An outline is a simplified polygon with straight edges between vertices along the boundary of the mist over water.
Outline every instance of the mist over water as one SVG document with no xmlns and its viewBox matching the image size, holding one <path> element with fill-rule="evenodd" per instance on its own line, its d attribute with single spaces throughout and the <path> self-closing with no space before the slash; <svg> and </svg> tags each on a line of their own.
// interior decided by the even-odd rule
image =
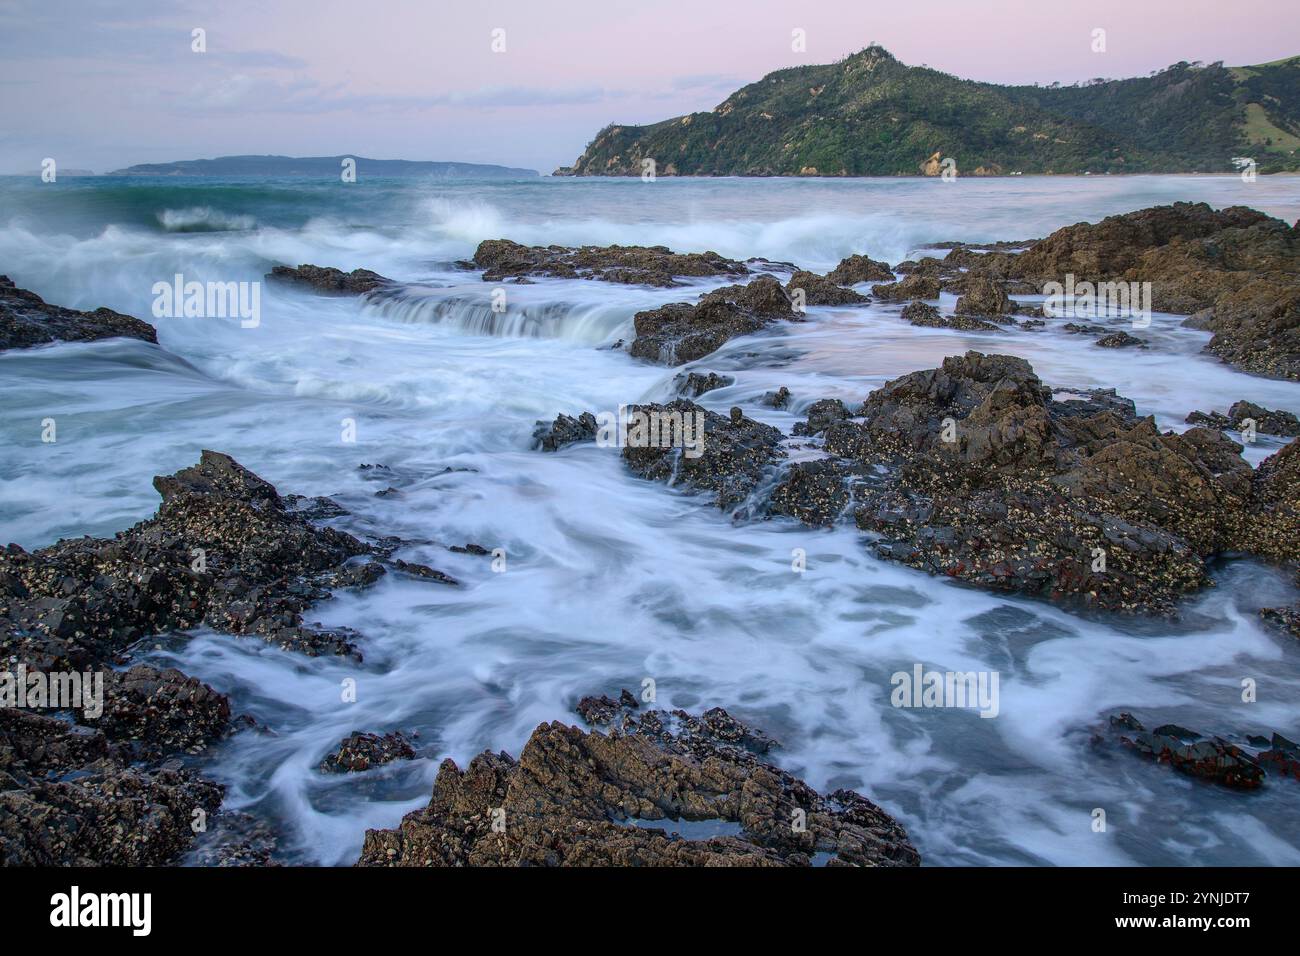
<svg viewBox="0 0 1300 956">
<path fill-rule="evenodd" d="M 1115 710 L 1131 710 L 1148 725 L 1174 721 L 1207 734 L 1300 733 L 1300 645 L 1259 625 L 1255 611 L 1289 593 L 1282 575 L 1256 562 L 1224 562 L 1214 588 L 1189 602 L 1179 623 L 1071 614 L 1041 602 L 990 595 L 876 560 L 857 531 L 732 518 L 695 496 L 629 476 L 615 450 L 581 445 L 550 455 L 529 450 L 535 420 L 674 396 L 674 376 L 694 368 L 736 378 L 698 401 L 724 414 L 732 405 L 787 432 L 820 397 L 859 402 L 886 380 L 970 349 L 1023 355 L 1051 387 L 1114 387 L 1165 428 L 1181 428 L 1190 410 L 1222 411 L 1241 398 L 1300 414 L 1300 384 L 1249 377 L 1199 353 L 1208 336 L 1156 313 L 1145 350 L 1103 350 L 1058 330 L 969 335 L 908 326 L 893 305 L 811 308 L 805 324 L 779 324 L 681 369 L 645 365 L 608 346 L 631 337 L 634 312 L 693 297 L 721 281 L 665 291 L 563 279 L 508 286 L 508 312 L 492 312 L 490 284 L 454 265 L 488 237 L 534 244 L 655 244 L 827 270 L 853 252 L 897 262 L 933 242 L 1033 239 L 1065 224 L 1181 199 L 1249 205 L 1293 221 L 1300 215 L 1300 178 L 1156 177 L 964 180 L 552 180 L 469 183 L 360 181 L 0 180 L 0 272 L 56 304 L 127 311 L 158 326 L 160 347 L 123 339 L 0 353 L 0 538 L 34 548 L 74 534 L 110 535 L 154 512 L 151 478 L 194 463 L 202 447 L 225 451 L 287 493 L 331 496 L 351 512 L 334 523 L 360 536 L 397 535 L 410 542 L 398 556 L 432 565 L 462 581 L 457 589 L 391 574 L 363 593 L 340 591 L 307 618 L 359 630 L 366 663 L 310 658 L 204 630 L 147 641 L 146 653 L 211 683 L 259 723 L 212 750 L 203 767 L 228 786 L 226 805 L 271 819 L 284 861 L 334 864 L 354 861 L 366 828 L 390 826 L 426 801 L 439 761 L 503 749 L 515 754 L 540 721 L 569 720 L 578 697 L 656 681 L 659 707 L 724 708 L 783 741 L 776 759 L 819 789 L 852 786 L 900 817 L 928 864 L 1300 864 L 1300 788 L 1280 779 L 1254 795 L 1219 791 L 1089 742 L 1091 731 Z M 404 284 L 372 299 L 318 297 L 267 283 L 256 329 L 232 319 L 152 317 L 155 281 L 256 281 L 276 263 L 370 268 Z M 997 670 L 1002 700 L 995 720 L 969 710 L 892 708 L 890 675 L 919 663 L 937 670 Z M 420 758 L 359 775 L 324 776 L 315 764 L 352 730 L 417 732 Z M 507 551 L 507 570 L 446 548 L 470 542 Z M 786 385 L 795 397 L 788 411 L 759 405 L 763 393 Z M 1258 681 L 1258 703 L 1241 703 L 1241 678 Z M 1257 462 L 1280 446 L 1265 436 L 1247 455 Z M 41 443 L 43 418 L 57 418 L 58 443 Z M 357 678 L 357 702 L 340 702 L 343 678 Z M 1107 833 L 1092 832 L 1093 808 L 1107 809 Z M 340 441 L 345 418 L 357 421 L 356 444 Z M 791 571 L 794 548 L 807 552 L 806 573 Z"/>
</svg>

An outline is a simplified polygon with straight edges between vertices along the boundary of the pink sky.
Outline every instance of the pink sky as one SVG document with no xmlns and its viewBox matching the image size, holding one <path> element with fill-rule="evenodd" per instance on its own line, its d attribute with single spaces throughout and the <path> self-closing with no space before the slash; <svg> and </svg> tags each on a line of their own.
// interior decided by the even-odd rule
<svg viewBox="0 0 1300 956">
<path fill-rule="evenodd" d="M 133 163 L 243 153 L 267 153 L 477 161 L 550 169 L 572 161 L 598 129 L 609 122 L 648 122 L 714 106 L 737 86 L 784 66 L 829 62 L 877 41 L 905 63 L 927 65 L 964 77 L 1007 84 L 1141 75 L 1183 59 L 1253 64 L 1300 53 L 1300 3 L 1262 0 L 1245 5 L 1199 0 L 1099 0 L 1071 4 L 941 0 L 912 5 L 844 0 L 659 1 L 649 4 L 603 0 L 484 0 L 454 4 L 429 0 L 324 0 L 276 2 L 161 0 L 0 0 L 0 172 L 35 170 L 46 155 L 65 166 L 107 170 Z M 191 29 L 207 30 L 207 53 L 191 52 Z M 791 30 L 806 30 L 807 53 L 791 51 Z M 492 29 L 506 30 L 506 53 L 491 52 Z M 1106 29 L 1107 52 L 1092 52 L 1092 30 Z"/>
</svg>

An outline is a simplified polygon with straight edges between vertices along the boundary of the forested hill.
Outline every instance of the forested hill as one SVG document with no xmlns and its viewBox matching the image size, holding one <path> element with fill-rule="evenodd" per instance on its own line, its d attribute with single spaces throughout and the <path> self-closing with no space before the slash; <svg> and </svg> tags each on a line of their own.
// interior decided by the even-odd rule
<svg viewBox="0 0 1300 956">
<path fill-rule="evenodd" d="M 642 175 L 645 159 L 654 159 L 657 175 L 937 175 L 947 157 L 955 161 L 959 176 L 1019 173 L 1222 172 L 1234 170 L 1234 157 L 1253 157 L 1260 172 L 1300 169 L 1300 56 L 1245 68 L 1182 62 L 1148 77 L 1095 81 L 1075 86 L 1005 86 L 965 80 L 925 67 L 909 67 L 875 45 L 833 64 L 778 70 L 734 93 L 712 111 L 696 113 L 645 126 L 607 126 L 572 166 L 555 171 L 559 175 Z"/>
</svg>

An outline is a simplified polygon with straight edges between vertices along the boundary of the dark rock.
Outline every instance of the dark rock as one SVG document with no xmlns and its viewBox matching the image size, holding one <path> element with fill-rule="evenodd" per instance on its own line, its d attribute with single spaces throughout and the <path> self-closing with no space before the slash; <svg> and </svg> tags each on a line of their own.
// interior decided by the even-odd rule
<svg viewBox="0 0 1300 956">
<path fill-rule="evenodd" d="M 848 286 L 868 282 L 891 282 L 895 278 L 887 262 L 874 260 L 864 255 L 851 255 L 840 262 L 826 277 L 829 281 L 839 286 Z"/>
<path fill-rule="evenodd" d="M 761 399 L 761 403 L 766 406 L 776 409 L 784 409 L 788 407 L 791 396 L 789 389 L 784 386 L 780 386 L 775 392 L 768 392 L 763 395 Z"/>
<path fill-rule="evenodd" d="M 506 754 L 481 753 L 463 772 L 450 759 L 442 763 L 429 807 L 407 815 L 396 830 L 368 830 L 359 864 L 386 866 L 568 865 L 741 866 L 810 865 L 816 854 L 829 854 L 831 865 L 917 865 L 920 859 L 901 826 L 864 797 L 844 789 L 824 798 L 795 777 L 760 759 L 771 742 L 716 707 L 702 717 L 652 710 L 640 713 L 618 707 L 600 711 L 616 724 L 608 736 L 556 723 L 539 725 L 516 761 Z M 688 840 L 667 833 L 669 822 L 714 820 L 720 828 L 730 824 L 736 834 Z"/>
<path fill-rule="evenodd" d="M 572 444 L 588 441 L 594 441 L 598 432 L 598 424 L 594 414 L 585 411 L 576 418 L 562 414 L 557 417 L 553 423 L 538 422 L 533 434 L 534 440 L 534 448 L 553 452 Z"/>
<path fill-rule="evenodd" d="M 377 766 L 400 760 L 416 759 L 416 753 L 407 737 L 400 732 L 379 735 L 356 731 L 341 741 L 338 747 L 324 758 L 319 765 L 319 771 L 326 773 L 347 773 L 362 772 Z"/>
<path fill-rule="evenodd" d="M 749 272 L 745 265 L 712 252 L 680 254 L 663 247 L 621 246 L 568 248 L 559 246 L 529 247 L 507 240 L 484 240 L 475 251 L 474 264 L 484 270 L 483 280 L 493 282 L 512 277 L 537 276 L 590 279 L 619 283 L 665 287 L 681 285 L 677 277 L 740 276 Z"/>
<path fill-rule="evenodd" d="M 735 408 L 730 418 L 706 410 L 688 401 L 680 399 L 666 405 L 652 404 L 629 406 L 629 413 L 690 416 L 703 415 L 704 422 L 701 454 L 695 457 L 684 454 L 683 448 L 658 446 L 646 447 L 625 447 L 622 453 L 627 465 L 634 474 L 647 479 L 673 482 L 675 486 L 712 492 L 718 506 L 727 510 L 745 500 L 755 488 L 766 469 L 786 455 L 780 446 L 784 436 L 775 428 L 746 418 Z"/>
<path fill-rule="evenodd" d="M 1186 423 L 1225 430 L 1241 430 L 1247 420 L 1254 421 L 1256 432 L 1283 437 L 1300 437 L 1300 421 L 1294 414 L 1283 411 L 1272 411 L 1253 403 L 1244 400 L 1235 403 L 1230 407 L 1227 415 L 1194 411 L 1187 416 Z"/>
<path fill-rule="evenodd" d="M 629 350 L 633 356 L 666 365 L 678 365 L 698 359 L 714 351 L 730 339 L 758 331 L 777 318 L 797 319 L 787 295 L 776 280 L 768 276 L 762 276 L 745 286 L 731 286 L 707 293 L 697 305 L 675 303 L 635 314 L 636 337 Z"/>
<path fill-rule="evenodd" d="M 156 344 L 157 339 L 154 327 L 142 321 L 106 308 L 85 312 L 48 304 L 35 293 L 17 288 L 7 276 L 0 275 L 0 350 L 29 347 L 59 341 L 89 341 L 124 336 Z"/>
<path fill-rule="evenodd" d="M 837 284 L 829 278 L 805 271 L 794 272 L 784 289 L 793 300 L 797 290 L 802 290 L 806 306 L 829 306 L 868 303 L 870 298 L 855 291 Z"/>
<path fill-rule="evenodd" d="M 267 280 L 293 285 L 306 286 L 328 295 L 358 295 L 368 293 L 392 284 L 392 280 L 366 269 L 357 269 L 347 273 L 332 267 L 321 267 L 309 264 L 303 264 L 296 267 L 282 265 L 276 266 L 266 276 Z"/>
<path fill-rule="evenodd" d="M 875 297 L 882 300 L 899 301 L 913 299 L 930 300 L 938 298 L 941 292 L 939 279 L 920 273 L 913 273 L 900 281 L 872 286 L 872 292 Z"/>
<path fill-rule="evenodd" d="M 849 411 L 840 399 L 823 399 L 813 403 L 809 408 L 806 421 L 795 424 L 792 432 L 796 435 L 811 436 L 819 434 L 835 423 L 850 418 Z"/>
<path fill-rule="evenodd" d="M 459 582 L 442 572 L 423 564 L 409 562 L 399 559 L 393 559 L 392 564 L 394 568 L 411 576 L 452 586 L 458 586 Z"/>
<path fill-rule="evenodd" d="M 965 286 L 965 292 L 959 298 L 955 307 L 955 312 L 960 315 L 994 316 L 1007 314 L 1016 311 L 1015 305 L 1008 297 L 1000 283 L 981 276 L 971 277 Z"/>
<path fill-rule="evenodd" d="M 1094 344 L 1100 347 L 1109 348 L 1146 347 L 1146 341 L 1123 331 L 1118 331 L 1097 340 Z"/>
<path fill-rule="evenodd" d="M 696 398 L 705 393 L 716 389 L 729 386 L 734 383 L 734 378 L 713 372 L 706 373 L 696 372 L 691 372 L 677 375 L 674 380 L 678 395 L 688 398 Z"/>
</svg>

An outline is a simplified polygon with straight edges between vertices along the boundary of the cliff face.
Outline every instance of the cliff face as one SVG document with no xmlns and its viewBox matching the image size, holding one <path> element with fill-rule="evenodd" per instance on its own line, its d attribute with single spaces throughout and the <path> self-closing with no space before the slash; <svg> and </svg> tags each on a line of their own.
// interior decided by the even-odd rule
<svg viewBox="0 0 1300 956">
<path fill-rule="evenodd" d="M 958 175 L 997 175 L 1009 173 L 1218 172 L 1234 170 L 1233 157 L 1254 157 L 1261 172 L 1300 168 L 1300 57 L 1257 66 L 1236 68 L 1180 63 L 1150 77 L 1099 82 L 1077 87 L 1010 87 L 964 80 L 928 68 L 903 65 L 882 48 L 872 46 L 835 64 L 781 69 L 737 91 L 711 111 L 691 114 L 644 126 L 606 126 L 572 165 L 556 171 L 557 175 L 643 175 L 653 159 L 655 175 L 841 176 L 942 174 L 944 159 L 954 159 Z"/>
</svg>

